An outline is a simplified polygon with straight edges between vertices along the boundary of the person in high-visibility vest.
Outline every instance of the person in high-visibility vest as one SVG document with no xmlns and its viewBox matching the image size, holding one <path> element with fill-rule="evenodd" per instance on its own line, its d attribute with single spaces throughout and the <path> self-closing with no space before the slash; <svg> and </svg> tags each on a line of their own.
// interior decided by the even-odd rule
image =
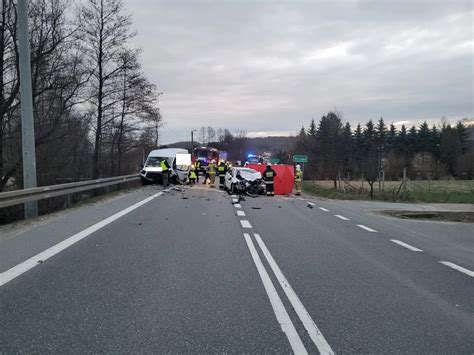
<svg viewBox="0 0 474 355">
<path fill-rule="evenodd" d="M 222 189 L 224 188 L 225 176 L 227 171 L 227 167 L 224 161 L 221 161 L 221 162 L 218 167 L 219 183 L 219 188 Z"/>
<path fill-rule="evenodd" d="M 161 173 L 163 186 L 165 187 L 169 186 L 169 182 L 170 166 L 167 160 L 166 159 L 162 159 L 160 163 L 160 166 L 162 170 Z"/>
<path fill-rule="evenodd" d="M 265 183 L 266 189 L 266 195 L 269 196 L 274 196 L 274 179 L 277 175 L 275 171 L 272 169 L 271 164 L 267 164 L 266 169 L 264 172 L 263 177 Z"/>
<path fill-rule="evenodd" d="M 196 182 L 197 178 L 197 174 L 194 165 L 189 172 L 188 174 L 188 178 L 191 185 L 194 185 Z"/>
<path fill-rule="evenodd" d="M 296 195 L 301 195 L 302 186 L 303 174 L 302 169 L 301 171 L 301 167 L 299 164 L 296 166 L 295 179 L 295 183 Z"/>
<path fill-rule="evenodd" d="M 208 167 L 208 171 L 207 172 L 209 177 L 210 183 L 210 187 L 214 187 L 215 182 L 216 170 L 216 164 L 215 160 L 213 160 L 209 163 Z"/>
<path fill-rule="evenodd" d="M 201 165 L 200 161 L 196 159 L 194 166 L 195 166 L 196 180 L 197 184 L 199 181 L 199 172 L 201 169 Z"/>
</svg>

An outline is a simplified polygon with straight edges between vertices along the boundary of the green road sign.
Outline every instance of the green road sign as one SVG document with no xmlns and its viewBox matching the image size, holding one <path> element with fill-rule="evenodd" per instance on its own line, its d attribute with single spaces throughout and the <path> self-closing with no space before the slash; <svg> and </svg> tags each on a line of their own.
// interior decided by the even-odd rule
<svg viewBox="0 0 474 355">
<path fill-rule="evenodd" d="M 308 156 L 306 155 L 293 155 L 293 162 L 302 163 L 307 163 L 308 161 Z"/>
<path fill-rule="evenodd" d="M 271 164 L 279 164 L 280 162 L 280 158 L 270 158 L 269 161 Z"/>
</svg>

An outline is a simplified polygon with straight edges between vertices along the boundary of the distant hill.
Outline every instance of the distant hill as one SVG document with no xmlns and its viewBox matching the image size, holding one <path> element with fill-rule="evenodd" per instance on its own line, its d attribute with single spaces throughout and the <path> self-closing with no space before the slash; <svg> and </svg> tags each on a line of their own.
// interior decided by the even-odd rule
<svg viewBox="0 0 474 355">
<path fill-rule="evenodd" d="M 270 137 L 245 138 L 242 142 L 246 149 L 249 149 L 255 151 L 255 153 L 270 152 L 286 151 L 292 148 L 294 144 L 296 138 L 289 136 L 274 136 Z M 180 148 L 189 149 L 191 145 L 191 141 L 182 141 L 159 146 L 158 149 L 167 148 Z M 208 145 L 215 146 L 220 145 L 217 142 L 213 142 Z M 194 144 L 197 145 L 201 145 L 201 143 L 195 141 Z"/>
</svg>

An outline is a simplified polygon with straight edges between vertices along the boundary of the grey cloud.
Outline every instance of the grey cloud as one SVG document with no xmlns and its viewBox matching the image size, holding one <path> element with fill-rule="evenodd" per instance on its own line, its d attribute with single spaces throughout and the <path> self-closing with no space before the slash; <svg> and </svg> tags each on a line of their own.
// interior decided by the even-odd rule
<svg viewBox="0 0 474 355">
<path fill-rule="evenodd" d="M 124 3 L 133 15 L 138 32 L 137 42 L 144 50 L 144 69 L 165 94 L 160 104 L 169 130 L 164 129 L 164 138 L 172 141 L 177 134 L 184 137 L 190 129 L 208 125 L 252 132 L 294 132 L 313 117 L 319 117 L 336 106 L 353 125 L 383 116 L 389 121 L 430 119 L 437 120 L 443 115 L 454 118 L 473 116 L 472 97 L 473 58 L 472 5 L 471 1 L 290 1 L 282 2 L 260 1 L 181 1 L 131 0 Z"/>
</svg>

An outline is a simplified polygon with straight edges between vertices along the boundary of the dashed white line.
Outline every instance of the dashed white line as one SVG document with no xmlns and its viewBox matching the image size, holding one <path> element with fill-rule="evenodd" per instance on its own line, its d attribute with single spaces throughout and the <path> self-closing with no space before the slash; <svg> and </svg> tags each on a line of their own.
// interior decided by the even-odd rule
<svg viewBox="0 0 474 355">
<path fill-rule="evenodd" d="M 422 250 L 404 242 L 398 240 L 392 239 L 390 241 L 408 249 L 415 252 L 423 252 L 423 250 Z"/>
<path fill-rule="evenodd" d="M 252 227 L 249 221 L 247 220 L 240 220 L 240 222 L 243 228 L 252 228 Z"/>
<path fill-rule="evenodd" d="M 232 200 L 233 203 L 238 203 L 239 202 L 237 198 L 233 199 Z"/>
<path fill-rule="evenodd" d="M 357 226 L 363 229 L 373 233 L 377 232 L 377 231 L 366 226 L 365 225 L 357 224 Z"/>
<path fill-rule="evenodd" d="M 318 208 L 321 210 L 327 212 L 329 212 L 329 210 L 325 208 L 321 207 Z"/>
<path fill-rule="evenodd" d="M 231 195 L 232 198 L 237 198 L 239 196 L 235 195 Z"/>
<path fill-rule="evenodd" d="M 351 219 L 345 217 L 341 215 L 336 215 L 334 216 L 342 220 L 347 221 Z"/>
<path fill-rule="evenodd" d="M 238 204 L 234 204 L 234 207 L 238 208 L 242 208 L 242 206 L 241 205 L 237 203 Z"/>
<path fill-rule="evenodd" d="M 441 261 L 438 263 L 440 263 L 451 268 L 463 273 L 471 277 L 474 277 L 474 271 L 472 271 L 470 270 L 455 264 L 447 261 Z"/>
<path fill-rule="evenodd" d="M 244 211 L 240 210 L 237 210 L 237 216 L 246 216 Z"/>
<path fill-rule="evenodd" d="M 249 234 L 245 233 L 244 237 L 251 255 L 263 284 L 275 315 L 283 331 L 287 337 L 294 354 L 307 354 L 307 351 L 290 318 L 262 262 L 253 243 Z"/>
<path fill-rule="evenodd" d="M 308 205 L 314 206 L 317 205 L 311 202 L 307 202 L 307 206 Z"/>
<path fill-rule="evenodd" d="M 289 300 L 296 313 L 303 324 L 311 339 L 318 349 L 321 354 L 335 354 L 331 348 L 309 314 L 277 264 L 261 238 L 259 234 L 254 234 L 258 244 L 280 284 L 285 294 Z"/>
<path fill-rule="evenodd" d="M 0 287 L 38 265 L 42 262 L 50 258 L 102 228 L 154 199 L 155 198 L 163 194 L 163 192 L 159 192 L 107 218 L 66 239 L 59 243 L 34 256 L 7 270 L 0 274 Z"/>
</svg>

